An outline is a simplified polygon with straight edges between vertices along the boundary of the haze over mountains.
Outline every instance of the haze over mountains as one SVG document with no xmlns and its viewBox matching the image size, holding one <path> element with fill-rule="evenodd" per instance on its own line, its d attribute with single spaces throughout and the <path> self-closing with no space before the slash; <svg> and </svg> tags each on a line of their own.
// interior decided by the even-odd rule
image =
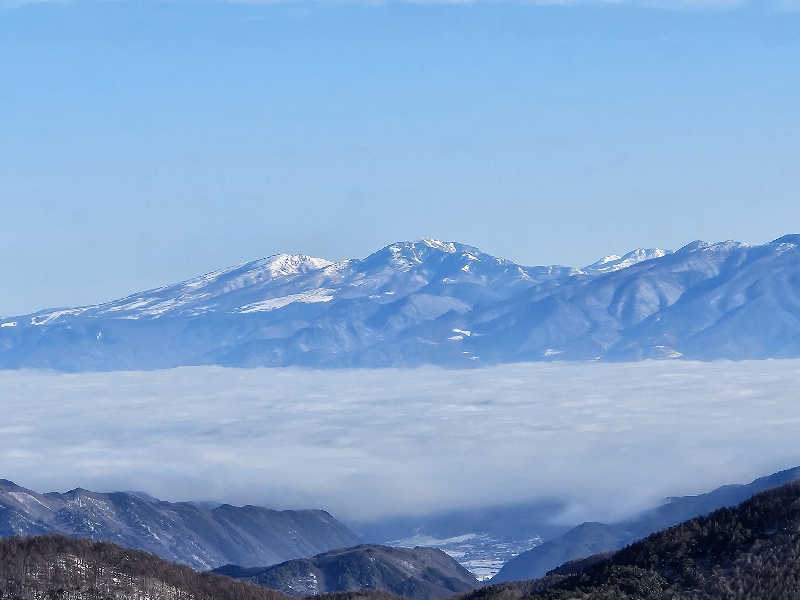
<svg viewBox="0 0 800 600">
<path fill-rule="evenodd" d="M 607 600 L 750 600 L 754 599 L 791 600 L 800 597 L 800 484 L 793 482 L 761 493 L 733 508 L 722 508 L 705 517 L 696 518 L 654 534 L 611 555 L 601 555 L 562 566 L 539 580 L 500 584 L 475 591 L 461 598 L 465 600 Z"/>
<path fill-rule="evenodd" d="M 172 504 L 155 500 L 142 493 L 101 494 L 78 489 L 62 494 L 36 494 L 4 480 L 0 502 L 1 536 L 15 536 L 0 542 L 0 569 L 3 573 L 0 598 L 45 599 L 46 592 L 61 589 L 60 597 L 78 600 L 89 598 L 179 598 L 190 590 L 194 597 L 287 599 L 280 592 L 298 597 L 330 593 L 381 592 L 416 600 L 440 600 L 481 587 L 476 577 L 456 561 L 464 558 L 432 548 L 364 544 L 336 549 L 267 566 L 247 567 L 228 564 L 202 574 L 164 560 L 187 550 L 205 557 L 222 547 L 239 560 L 265 555 L 252 540 L 268 540 L 272 546 L 303 551 L 298 536 L 325 544 L 332 539 L 327 529 L 304 525 L 322 511 L 278 512 L 254 507 L 236 508 L 224 505 L 225 517 L 190 503 Z M 588 522 L 509 561 L 494 581 L 529 580 L 551 572 L 542 580 L 490 587 L 468 594 L 468 598 L 517 598 L 538 590 L 558 589 L 568 582 L 592 583 L 593 574 L 616 580 L 626 569 L 597 570 L 594 565 L 617 564 L 636 547 L 651 547 L 654 539 L 681 543 L 655 562 L 639 567 L 656 570 L 662 588 L 676 582 L 716 586 L 739 577 L 751 568 L 772 570 L 775 561 L 750 560 L 746 554 L 740 556 L 749 568 L 732 570 L 719 580 L 719 574 L 740 558 L 739 552 L 782 535 L 794 562 L 798 551 L 797 520 L 800 466 L 741 485 L 726 485 L 706 494 L 674 498 L 625 522 L 609 525 Z M 678 560 L 686 552 L 695 561 L 709 552 L 721 560 L 709 575 L 697 581 L 695 568 L 709 567 L 705 558 L 695 563 Z M 724 507 L 735 506 L 759 493 L 748 505 L 756 507 L 731 509 L 663 532 L 665 528 Z M 653 583 L 651 575 L 635 570 L 624 576 L 623 592 L 637 581 L 646 587 Z M 727 521 L 724 530 L 692 543 L 691 537 L 708 526 L 715 528 Z M 658 530 L 656 535 L 617 553 L 610 552 Z M 762 579 L 760 584 L 785 585 L 785 578 Z M 597 598 L 623 597 L 602 587 Z M 239 587 L 222 574 L 260 587 Z M 764 597 L 739 588 L 738 597 Z M 636 558 L 652 562 L 653 552 L 645 552 Z M 669 565 L 680 564 L 690 569 L 674 571 Z M 559 593 L 551 598 L 585 597 Z M 288 529 L 280 524 L 288 517 L 293 523 Z M 59 528 L 71 537 L 49 533 Z M 746 526 L 742 531 L 736 523 L 741 517 Z M 139 551 L 148 547 L 154 554 Z"/>
<path fill-rule="evenodd" d="M 595 522 L 583 523 L 565 533 L 523 553 L 506 562 L 494 578 L 493 582 L 513 581 L 543 577 L 546 573 L 565 563 L 597 554 L 617 550 L 635 541 L 655 532 L 724 507 L 735 506 L 761 492 L 797 480 L 800 476 L 800 466 L 759 478 L 748 484 L 740 485 L 726 485 L 707 493 L 691 496 L 672 498 L 662 505 L 643 512 L 635 517 L 618 523 L 607 524 Z"/>
<path fill-rule="evenodd" d="M 6 480 L 0 480 L 0 536 L 21 536 L 60 534 L 110 542 L 156 554 L 165 559 L 182 563 L 204 570 L 230 563 L 252 566 L 271 564 L 360 543 L 359 538 L 324 510 L 279 511 L 253 506 L 236 507 L 225 504 L 210 509 L 191 503 L 172 503 L 158 500 L 144 494 L 127 492 L 99 493 L 78 488 L 65 493 L 38 494 Z"/>
<path fill-rule="evenodd" d="M 273 366 L 300 365 L 317 367 L 446 365 L 471 366 L 517 361 L 558 360 L 637 360 L 647 358 L 737 359 L 800 356 L 800 235 L 788 235 L 764 245 L 693 242 L 673 253 L 658 249 L 639 249 L 623 256 L 612 255 L 582 269 L 563 266 L 528 267 L 486 254 L 471 246 L 434 240 L 394 243 L 362 260 L 331 261 L 305 256 L 277 255 L 99 305 L 44 311 L 0 320 L 0 368 L 40 367 L 71 371 L 168 368 L 182 365 Z"/>
</svg>

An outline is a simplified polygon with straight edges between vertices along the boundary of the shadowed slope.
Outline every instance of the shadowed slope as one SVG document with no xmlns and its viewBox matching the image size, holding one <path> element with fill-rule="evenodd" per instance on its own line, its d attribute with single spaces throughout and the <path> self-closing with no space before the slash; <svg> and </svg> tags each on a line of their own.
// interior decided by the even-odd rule
<svg viewBox="0 0 800 600">
<path fill-rule="evenodd" d="M 463 600 L 516 600 L 522 598 L 533 600 L 625 600 L 629 599 L 648 600 L 742 600 L 758 598 L 788 600 L 800 597 L 800 483 L 794 482 L 759 494 L 735 508 L 723 508 L 705 517 L 696 518 L 651 536 L 597 562 L 592 560 L 584 562 L 585 570 L 573 575 L 553 573 L 540 580 L 496 585 L 465 595 Z"/>
<path fill-rule="evenodd" d="M 232 562 L 248 565 L 274 564 L 283 561 L 357 543 L 359 538 L 324 510 L 279 511 L 255 506 L 235 507 L 228 504 L 210 508 L 188 503 L 165 502 L 136 493 L 121 492 L 101 493 L 78 489 L 63 493 L 40 494 L 0 479 L 0 536 L 52 534 L 62 534 L 112 542 L 154 553 L 166 559 L 184 563 L 200 569 L 207 569 Z"/>
<path fill-rule="evenodd" d="M 297 596 L 302 596 L 332 592 L 349 592 L 361 590 L 378 590 L 418 600 L 436 600 L 446 598 L 457 592 L 463 592 L 478 586 L 478 582 L 473 575 L 442 551 L 431 548 L 396 548 L 372 545 L 364 545 L 351 548 L 332 551 L 307 559 L 294 560 L 263 569 L 245 569 L 231 565 L 216 570 L 215 572 L 250 581 Z"/>
</svg>

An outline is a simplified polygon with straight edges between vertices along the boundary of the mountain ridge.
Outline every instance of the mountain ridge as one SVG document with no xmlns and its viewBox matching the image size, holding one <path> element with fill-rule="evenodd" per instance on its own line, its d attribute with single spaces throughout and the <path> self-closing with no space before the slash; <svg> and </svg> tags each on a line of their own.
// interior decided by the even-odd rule
<svg viewBox="0 0 800 600">
<path fill-rule="evenodd" d="M 478 587 L 479 582 L 473 575 L 452 558 L 440 550 L 432 548 L 401 548 L 370 544 L 334 550 L 304 559 L 296 559 L 269 567 L 245 569 L 235 565 L 227 565 L 214 570 L 213 572 L 260 585 L 294 596 L 301 597 L 336 592 L 350 592 L 368 589 L 386 592 L 416 600 L 442 600 L 460 592 L 465 592 Z"/>
<path fill-rule="evenodd" d="M 667 498 L 664 504 L 647 510 L 640 514 L 624 521 L 609 524 L 593 522 L 582 523 L 563 534 L 513 558 L 504 564 L 491 583 L 540 578 L 562 564 L 585 559 L 596 554 L 612 552 L 656 532 L 725 507 L 735 506 L 762 492 L 800 479 L 800 467 L 795 467 L 758 478 L 747 484 L 727 484 L 705 493 L 689 496 Z"/>
<path fill-rule="evenodd" d="M 59 534 L 110 542 L 153 553 L 165 559 L 186 564 L 196 568 L 208 569 L 234 561 L 250 566 L 271 564 L 361 542 L 359 538 L 324 510 L 279 511 L 253 506 L 234 507 L 228 504 L 207 508 L 186 502 L 171 503 L 133 493 L 122 492 L 100 493 L 77 488 L 64 493 L 51 492 L 39 494 L 7 480 L 0 480 L 0 536 L 19 536 Z"/>
<path fill-rule="evenodd" d="M 800 357 L 800 235 L 788 234 L 762 246 L 733 242 L 691 242 L 674 252 L 651 247 L 608 256 L 582 269 L 564 266 L 525 266 L 484 253 L 471 245 L 430 239 L 390 244 L 366 257 L 335 262 L 305 255 L 278 254 L 100 304 L 47 310 L 0 319 L 0 368 L 44 368 L 64 371 L 153 369 L 208 364 L 227 366 L 399 367 L 429 364 L 460 367 L 543 360 L 741 359 Z"/>
<path fill-rule="evenodd" d="M 460 600 L 571 600 L 579 598 L 585 600 L 660 600 L 667 598 L 678 600 L 748 600 L 754 598 L 789 600 L 800 595 L 800 483 L 794 481 L 760 493 L 734 507 L 721 508 L 706 516 L 698 517 L 653 534 L 612 554 L 595 556 L 585 560 L 566 564 L 540 579 L 496 584 L 461 596 Z"/>
</svg>

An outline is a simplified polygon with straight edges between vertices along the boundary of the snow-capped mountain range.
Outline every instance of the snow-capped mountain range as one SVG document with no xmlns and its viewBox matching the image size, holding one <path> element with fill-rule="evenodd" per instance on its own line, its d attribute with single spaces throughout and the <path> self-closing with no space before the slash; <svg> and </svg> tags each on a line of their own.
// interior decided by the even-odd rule
<svg viewBox="0 0 800 600">
<path fill-rule="evenodd" d="M 522 266 L 463 244 L 433 240 L 394 243 L 365 258 L 335 262 L 309 256 L 281 254 L 212 272 L 189 280 L 98 305 L 51 310 L 0 319 L 0 368 L 40 367 L 67 370 L 148 369 L 188 365 L 271 366 L 298 365 L 319 367 L 444 365 L 473 366 L 525 360 L 634 360 L 649 358 L 737 359 L 800 356 L 800 235 L 788 235 L 765 245 L 693 242 L 673 253 L 662 249 L 637 249 L 623 256 L 611 255 L 581 269 L 563 266 Z"/>
</svg>

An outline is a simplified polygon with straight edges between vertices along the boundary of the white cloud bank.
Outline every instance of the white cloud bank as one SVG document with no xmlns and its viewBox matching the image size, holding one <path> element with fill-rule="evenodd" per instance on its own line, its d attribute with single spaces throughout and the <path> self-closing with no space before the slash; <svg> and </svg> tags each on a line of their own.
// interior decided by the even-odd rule
<svg viewBox="0 0 800 600">
<path fill-rule="evenodd" d="M 397 512 L 425 512 L 447 507 L 493 504 L 554 495 L 576 500 L 587 518 L 612 518 L 667 495 L 703 491 L 723 483 L 741 481 L 800 463 L 799 361 L 756 361 L 740 363 L 649 362 L 634 364 L 524 364 L 470 371 L 436 369 L 311 371 L 296 369 L 233 370 L 218 368 L 184 368 L 159 372 L 63 375 L 35 372 L 0 372 L 0 395 L 4 412 L 0 425 L 0 475 L 35 489 L 140 489 L 168 499 L 207 499 L 278 506 L 322 506 L 343 517 L 358 518 Z"/>
</svg>

